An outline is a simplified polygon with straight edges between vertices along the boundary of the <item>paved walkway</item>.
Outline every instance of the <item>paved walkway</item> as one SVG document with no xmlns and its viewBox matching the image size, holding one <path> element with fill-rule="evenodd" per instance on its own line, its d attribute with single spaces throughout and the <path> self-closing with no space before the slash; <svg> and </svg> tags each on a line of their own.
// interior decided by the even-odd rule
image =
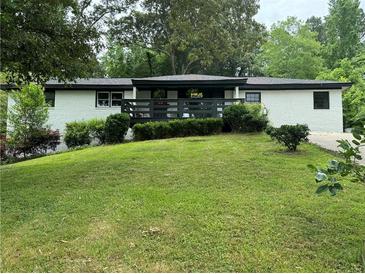
<svg viewBox="0 0 365 274">
<path fill-rule="evenodd" d="M 312 132 L 309 137 L 310 142 L 318 145 L 329 150 L 336 151 L 338 151 L 338 145 L 337 140 L 344 139 L 346 139 L 350 141 L 354 139 L 351 133 L 320 133 Z M 365 147 L 362 147 L 361 152 L 363 158 L 360 162 L 365 165 Z"/>
</svg>

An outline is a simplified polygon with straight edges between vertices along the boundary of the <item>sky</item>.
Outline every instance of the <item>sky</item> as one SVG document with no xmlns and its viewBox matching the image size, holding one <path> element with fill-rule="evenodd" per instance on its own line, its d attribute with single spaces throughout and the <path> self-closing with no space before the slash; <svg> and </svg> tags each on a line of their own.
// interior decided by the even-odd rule
<svg viewBox="0 0 365 274">
<path fill-rule="evenodd" d="M 260 0 L 260 9 L 258 13 L 255 18 L 260 22 L 265 24 L 268 28 L 274 23 L 278 21 L 285 20 L 289 16 L 294 16 L 300 19 L 304 20 L 312 16 L 318 16 L 322 17 L 328 15 L 328 0 Z M 365 0 L 360 0 L 362 10 L 365 10 Z"/>
</svg>

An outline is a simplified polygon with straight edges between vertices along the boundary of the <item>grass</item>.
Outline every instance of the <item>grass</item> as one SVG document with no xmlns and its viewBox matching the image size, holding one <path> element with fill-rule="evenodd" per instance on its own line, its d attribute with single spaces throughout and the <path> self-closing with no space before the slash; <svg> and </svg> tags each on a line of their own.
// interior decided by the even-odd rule
<svg viewBox="0 0 365 274">
<path fill-rule="evenodd" d="M 300 146 L 298 153 L 288 153 L 264 135 L 221 135 L 208 137 L 198 137 L 131 143 L 113 146 L 96 147 L 27 161 L 1 167 L 1 272 L 79 272 L 124 272 L 128 271 L 167 272 L 228 272 L 232 271 L 245 272 L 358 272 L 364 270 L 360 261 L 362 242 L 365 238 L 365 187 L 345 181 L 345 190 L 335 197 L 314 195 L 316 184 L 311 173 L 305 166 L 309 163 L 324 165 L 333 156 L 313 145 L 308 144 Z"/>
</svg>

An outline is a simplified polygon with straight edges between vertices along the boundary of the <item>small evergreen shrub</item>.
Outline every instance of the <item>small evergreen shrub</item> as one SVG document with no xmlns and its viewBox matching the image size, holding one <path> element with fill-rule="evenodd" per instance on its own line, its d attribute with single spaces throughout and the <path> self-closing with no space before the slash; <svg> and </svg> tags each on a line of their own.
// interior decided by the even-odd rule
<svg viewBox="0 0 365 274">
<path fill-rule="evenodd" d="M 267 115 L 264 114 L 261 104 L 236 104 L 228 107 L 224 109 L 223 116 L 224 123 L 226 127 L 229 127 L 231 131 L 236 132 L 244 133 L 245 132 L 261 132 L 266 128 L 268 124 L 268 120 Z"/>
<path fill-rule="evenodd" d="M 64 140 L 68 148 L 69 147 L 75 147 L 79 146 L 88 145 L 90 144 L 92 140 L 88 123 L 87 121 L 77 121 L 79 122 L 74 122 L 66 123 L 66 127 L 64 136 Z"/>
<path fill-rule="evenodd" d="M 281 144 L 287 147 L 289 151 L 296 151 L 297 147 L 301 142 L 305 142 L 308 141 L 309 129 L 307 125 L 304 125 L 299 124 L 295 125 L 282 125 L 281 127 L 277 128 L 269 127 L 266 131 L 266 132 L 272 139 L 276 140 Z"/>
<path fill-rule="evenodd" d="M 130 122 L 130 118 L 128 114 L 124 113 L 116 113 L 118 114 L 113 114 L 108 116 L 105 123 L 105 139 L 106 143 L 119 143 L 123 142 L 125 136 L 129 128 Z"/>
<path fill-rule="evenodd" d="M 105 142 L 105 120 L 101 119 L 92 119 L 88 121 L 87 121 L 89 129 L 90 137 L 95 140 L 96 138 L 99 144 L 104 144 Z"/>
<path fill-rule="evenodd" d="M 209 118 L 203 119 L 180 119 L 164 122 L 150 122 L 139 124 L 134 125 L 133 129 L 134 135 L 135 140 L 144 140 L 161 139 L 178 137 L 210 135 L 220 133 L 222 130 L 223 124 L 223 120 L 219 118 Z"/>
</svg>

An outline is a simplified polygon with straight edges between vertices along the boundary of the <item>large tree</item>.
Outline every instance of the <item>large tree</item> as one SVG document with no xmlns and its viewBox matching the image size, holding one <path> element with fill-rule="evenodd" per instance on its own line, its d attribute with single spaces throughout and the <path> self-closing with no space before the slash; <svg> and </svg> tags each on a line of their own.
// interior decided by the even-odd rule
<svg viewBox="0 0 365 274">
<path fill-rule="evenodd" d="M 364 46 L 362 43 L 365 33 L 365 19 L 364 12 L 360 7 L 360 0 L 329 0 L 329 14 L 326 18 L 326 58 L 327 64 L 330 68 L 334 68 L 338 62 L 344 58 L 352 58 L 358 54 L 360 48 Z"/>
<path fill-rule="evenodd" d="M 312 16 L 306 20 L 306 24 L 308 27 L 310 31 L 318 33 L 317 34 L 317 39 L 321 44 L 325 43 L 325 24 L 322 19 L 321 17 Z"/>
<path fill-rule="evenodd" d="M 96 53 L 101 45 L 100 40 L 102 18 L 113 12 L 121 10 L 124 2 L 116 0 L 103 0 L 99 1 L 85 0 L 46 0 L 42 1 L 36 0 L 4 0 L 1 4 L 1 61 L 2 71 L 6 72 L 10 82 L 43 82 L 55 76 L 60 80 L 72 80 L 78 77 L 90 76 L 93 72 L 96 63 Z"/>
<path fill-rule="evenodd" d="M 353 86 L 345 91 L 343 95 L 344 127 L 352 127 L 356 121 L 359 114 L 365 115 L 365 81 L 364 77 L 365 73 L 365 52 L 359 54 L 351 59 L 345 58 L 340 61 L 338 67 L 332 70 L 327 70 L 323 71 L 318 75 L 318 79 L 330 80 L 334 80 L 344 82 L 352 82 Z"/>
<path fill-rule="evenodd" d="M 308 27 L 300 21 L 293 17 L 289 17 L 286 21 L 280 22 L 278 24 L 274 24 L 270 32 L 269 39 L 262 47 L 262 51 L 258 56 L 258 61 L 261 65 L 265 75 L 276 77 L 298 78 L 307 79 L 313 79 L 316 77 L 323 67 L 323 61 L 321 57 L 321 45 L 316 39 L 316 33 L 310 31 Z"/>
<path fill-rule="evenodd" d="M 156 52 L 155 51 L 138 46 L 132 46 L 128 48 L 116 43 L 111 43 L 105 53 L 101 58 L 101 64 L 107 76 L 112 77 L 144 77 L 167 74 L 171 71 L 169 60 L 165 54 Z"/>
<path fill-rule="evenodd" d="M 263 38 L 263 26 L 255 21 L 253 17 L 257 13 L 259 6 L 257 0 L 229 0 L 225 1 L 213 0 L 186 0 L 182 1 L 170 0 L 136 0 L 136 4 L 141 8 L 132 8 L 125 16 L 113 23 L 113 37 L 124 46 L 137 45 L 166 55 L 170 62 L 171 74 L 183 74 L 195 72 L 206 72 L 215 64 L 224 64 L 219 66 L 223 72 L 228 71 L 231 75 L 239 65 L 247 68 L 247 63 L 253 60 L 252 54 L 260 45 Z"/>
</svg>

